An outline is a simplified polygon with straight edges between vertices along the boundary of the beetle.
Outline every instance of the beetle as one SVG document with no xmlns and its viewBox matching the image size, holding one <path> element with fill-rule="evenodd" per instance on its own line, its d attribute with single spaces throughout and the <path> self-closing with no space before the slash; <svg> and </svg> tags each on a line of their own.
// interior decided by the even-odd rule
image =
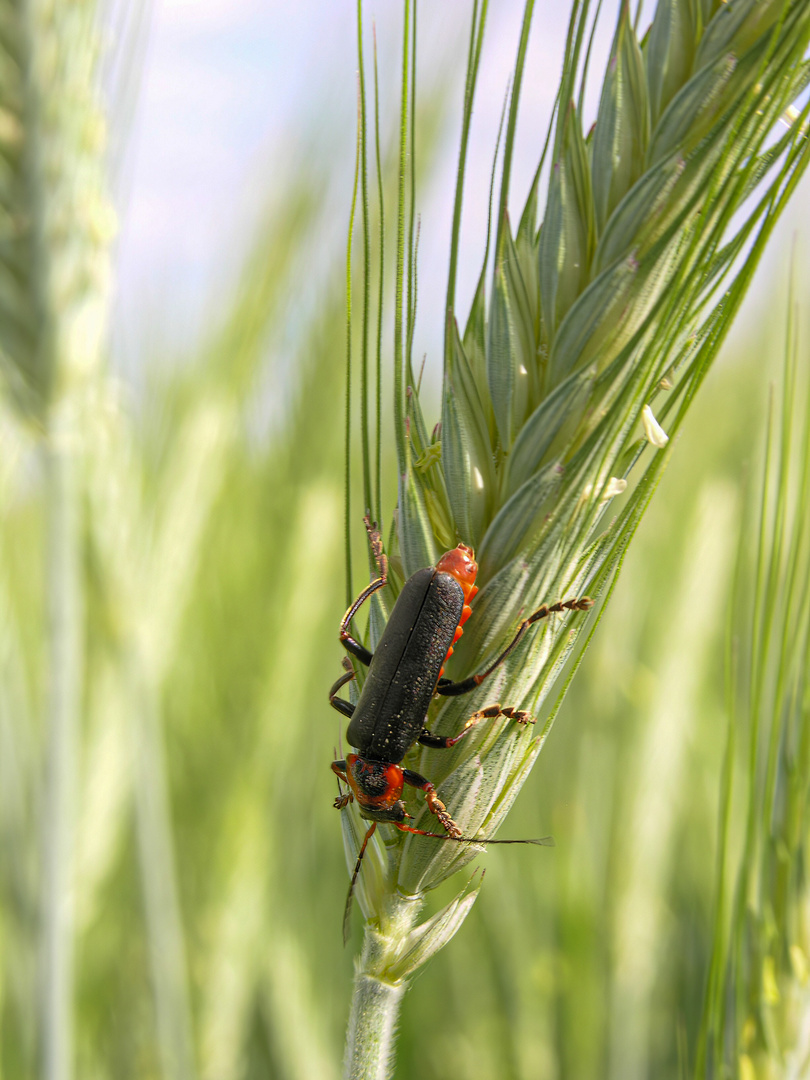
<svg viewBox="0 0 810 1080">
<path fill-rule="evenodd" d="M 549 843 L 549 837 L 539 841 L 495 841 L 463 836 L 429 779 L 399 764 L 415 742 L 438 750 L 453 747 L 482 721 L 503 716 L 522 724 L 535 723 L 529 713 L 496 703 L 471 714 L 461 731 L 453 736 L 439 736 L 424 726 L 433 696 L 459 696 L 473 691 L 504 663 L 533 624 L 563 610 L 587 610 L 594 602 L 588 597 L 544 605 L 521 621 L 510 643 L 487 668 L 457 683 L 444 677 L 444 667 L 472 611 L 470 604 L 476 593 L 477 566 L 472 549 L 462 543 L 442 556 L 436 565 L 419 570 L 404 583 L 374 654 L 352 636 L 350 623 L 364 603 L 387 583 L 388 564 L 376 525 L 364 518 L 379 574 L 350 605 L 341 622 L 339 638 L 346 651 L 369 669 L 356 705 L 338 696 L 338 691 L 356 676 L 350 660 L 344 658 L 345 673 L 331 686 L 329 704 L 348 718 L 347 741 L 358 751 L 332 763 L 331 768 L 349 788 L 334 801 L 339 810 L 356 800 L 362 817 L 372 822 L 361 847 L 347 898 L 347 917 L 358 872 L 368 842 L 380 821 L 388 823 L 403 831 L 444 840 L 485 843 Z M 405 784 L 424 792 L 428 807 L 446 831 L 440 834 L 418 829 L 405 823 L 410 816 L 401 797 Z"/>
</svg>

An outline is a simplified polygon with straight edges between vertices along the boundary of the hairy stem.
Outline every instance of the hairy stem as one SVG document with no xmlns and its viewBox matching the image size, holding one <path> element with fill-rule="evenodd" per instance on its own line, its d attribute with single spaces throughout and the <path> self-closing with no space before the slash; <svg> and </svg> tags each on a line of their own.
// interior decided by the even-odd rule
<svg viewBox="0 0 810 1080">
<path fill-rule="evenodd" d="M 372 923 L 366 923 L 362 950 L 357 965 L 347 1035 L 344 1069 L 345 1080 L 386 1080 L 392 1073 L 395 1033 L 401 1004 L 407 985 L 406 979 L 394 977 L 392 967 L 417 916 L 421 905 L 394 903 L 390 907 L 384 930 L 376 929 Z"/>
<path fill-rule="evenodd" d="M 362 971 L 357 972 L 347 1037 L 345 1065 L 346 1080 L 384 1080 L 389 1077 L 395 1031 L 406 983 L 390 984 Z"/>
</svg>

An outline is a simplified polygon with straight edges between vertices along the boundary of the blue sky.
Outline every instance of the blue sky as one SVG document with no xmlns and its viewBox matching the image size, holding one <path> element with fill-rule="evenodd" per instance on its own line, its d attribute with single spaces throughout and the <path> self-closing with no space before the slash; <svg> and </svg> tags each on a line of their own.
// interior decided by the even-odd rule
<svg viewBox="0 0 810 1080">
<path fill-rule="evenodd" d="M 356 54 L 354 4 L 344 0 L 155 0 L 134 128 L 127 158 L 118 250 L 119 286 L 116 312 L 116 340 L 122 353 L 137 363 L 157 345 L 182 353 L 205 326 L 205 313 L 219 281 L 228 279 L 224 259 L 232 258 L 249 233 L 249 222 L 280 181 L 299 127 L 315 132 L 334 157 L 331 194 L 341 230 L 348 215 L 353 167 Z M 500 0 L 491 4 L 471 142 L 460 271 L 460 307 L 464 309 L 477 277 L 483 244 L 490 163 L 502 104 L 517 45 L 524 0 Z M 441 166 L 418 200 L 423 221 L 420 273 L 446 267 L 458 128 L 452 121 L 461 111 L 462 69 L 471 3 L 467 0 L 433 0 L 420 6 L 420 70 L 426 83 L 430 71 L 450 72 L 451 125 Z M 538 0 L 526 72 L 512 188 L 512 207 L 519 212 L 538 157 L 559 72 L 568 7 L 557 0 Z M 393 0 L 365 4 L 368 23 L 377 22 L 382 81 L 392 96 L 397 92 L 400 4 Z M 759 274 L 759 298 L 749 304 L 748 320 L 760 321 L 769 301 L 765 286 L 781 271 L 798 217 L 794 211 L 791 224 L 784 223 Z M 432 353 L 441 339 L 441 290 L 424 289 L 415 354 Z M 593 118 L 613 20 L 606 3 L 605 31 L 594 55 L 586 126 Z M 799 192 L 803 220 L 810 205 L 810 183 Z"/>
<path fill-rule="evenodd" d="M 356 52 L 354 5 L 346 0 L 305 0 L 297 4 L 236 0 L 157 0 L 143 69 L 135 129 L 128 151 L 119 252 L 118 340 L 138 354 L 158 341 L 182 351 L 217 283 L 220 257 L 243 240 L 251 219 L 278 183 L 298 126 L 317 131 L 334 155 L 332 194 L 342 230 L 348 215 L 353 170 Z M 491 6 L 474 125 L 465 219 L 469 249 L 462 252 L 461 290 L 471 293 L 482 253 L 490 165 L 503 99 L 516 52 L 523 0 L 503 0 Z M 527 77 L 520 144 L 513 185 L 521 204 L 536 162 L 557 79 L 564 27 L 560 4 L 548 4 L 533 36 L 529 70 L 543 71 L 543 78 Z M 444 0 L 420 8 L 420 68 L 427 83 L 429 71 L 450 72 L 450 98 L 455 117 L 461 109 L 463 66 L 471 5 L 465 0 Z M 445 267 L 459 127 L 453 124 L 439 172 L 420 198 L 423 227 L 422 264 Z M 391 0 L 366 5 L 369 26 L 375 20 L 379 40 L 381 80 L 394 104 L 398 86 L 400 5 Z M 440 305 L 433 311 L 426 291 L 424 317 L 420 322 L 426 350 L 433 335 L 430 324 L 441 318 Z"/>
</svg>

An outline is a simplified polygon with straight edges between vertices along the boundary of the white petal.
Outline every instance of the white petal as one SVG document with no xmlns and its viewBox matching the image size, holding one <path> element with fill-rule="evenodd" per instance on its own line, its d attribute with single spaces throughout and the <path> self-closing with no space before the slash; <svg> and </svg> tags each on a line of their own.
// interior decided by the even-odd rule
<svg viewBox="0 0 810 1080">
<path fill-rule="evenodd" d="M 646 437 L 649 443 L 657 448 L 662 448 L 668 443 L 669 438 L 656 419 L 649 405 L 645 405 L 642 412 L 642 421 Z"/>
<path fill-rule="evenodd" d="M 627 487 L 627 481 L 616 477 L 611 477 L 600 496 L 600 503 L 604 503 L 624 492 Z M 593 495 L 594 489 L 593 485 L 589 483 L 585 486 L 581 497 L 583 501 L 590 499 Z"/>
</svg>

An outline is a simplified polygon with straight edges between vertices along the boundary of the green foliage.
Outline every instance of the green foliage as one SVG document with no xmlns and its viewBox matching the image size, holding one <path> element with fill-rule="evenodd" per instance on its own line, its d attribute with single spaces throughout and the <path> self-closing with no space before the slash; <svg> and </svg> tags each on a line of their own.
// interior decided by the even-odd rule
<svg viewBox="0 0 810 1080">
<path fill-rule="evenodd" d="M 810 731 L 810 537 L 807 510 L 810 500 L 810 383 L 807 378 L 806 345 L 799 346 L 796 312 L 791 296 L 780 404 L 772 401 L 761 490 L 749 498 L 748 527 L 741 537 L 734 602 L 729 628 L 729 701 L 728 734 L 719 816 L 720 848 L 712 959 L 696 1072 L 697 1076 L 739 1072 L 741 1076 L 798 1077 L 806 1069 L 808 990 L 807 856 Z M 742 837 L 735 821 L 746 821 Z"/>
<path fill-rule="evenodd" d="M 683 436 L 552 735 L 528 777 L 557 709 L 547 693 L 571 645 L 572 620 L 537 639 L 497 694 L 508 704 L 545 704 L 539 737 L 495 727 L 475 733 L 470 757 L 425 753 L 422 765 L 459 818 L 491 831 L 509 811 L 512 836 L 556 835 L 556 850 L 493 849 L 491 873 L 447 880 L 470 852 L 376 835 L 358 884 L 357 905 L 372 913 L 389 902 L 392 872 L 403 891 L 436 885 L 419 924 L 402 921 L 398 951 L 369 934 L 365 965 L 387 964 L 400 999 L 408 973 L 431 960 L 401 1011 L 400 1076 L 615 1078 L 687 1075 L 695 1064 L 779 1076 L 796 1061 L 798 1019 L 806 1009 L 804 839 L 806 832 L 807 529 L 800 511 L 808 471 L 787 472 L 802 424 L 771 455 L 771 496 L 754 589 L 745 554 L 733 583 L 742 459 L 755 456 L 772 341 L 712 374 L 689 416 L 682 420 L 775 220 L 806 162 L 802 120 L 774 143 L 762 141 L 793 92 L 767 65 L 799 56 L 805 5 L 742 6 L 763 21 L 752 38 L 739 20 L 703 54 L 715 88 L 714 124 L 693 149 L 682 125 L 699 78 L 659 28 L 639 43 L 651 105 L 645 170 L 599 231 L 579 111 L 566 107 L 549 146 L 573 185 L 553 194 L 558 234 L 538 232 L 538 184 L 515 231 L 496 213 L 493 275 L 487 266 L 463 335 L 448 318 L 441 434 L 433 432 L 408 374 L 409 310 L 402 317 L 400 529 L 387 535 L 396 580 L 462 537 L 478 543 L 485 589 L 453 662 L 455 674 L 499 648 L 520 609 L 555 594 L 608 587 L 660 471 L 662 455 L 643 443 L 640 415 L 664 373 L 675 383 L 659 416 Z M 19 103 L 19 35 L 6 34 L 0 81 L 23 142 L 5 146 L 4 201 L 23 196 L 21 145 L 34 138 L 61 166 L 58 208 L 2 204 L 15 226 L 1 256 L 18 292 L 0 295 L 0 340 L 6 391 L 0 425 L 0 1078 L 337 1078 L 352 962 L 339 937 L 346 876 L 327 764 L 344 724 L 327 712 L 326 689 L 340 665 L 336 631 L 344 599 L 340 482 L 343 298 L 324 288 L 315 307 L 289 327 L 289 304 L 323 234 L 324 172 L 311 154 L 258 224 L 242 273 L 197 356 L 180 365 L 156 363 L 137 411 L 101 362 L 100 335 L 77 367 L 75 326 L 103 327 L 107 304 L 105 220 L 81 215 L 73 183 L 87 183 L 103 209 L 103 142 L 77 138 L 86 128 L 67 97 L 46 133 Z M 98 120 L 92 24 L 56 4 L 43 42 L 81 67 L 85 116 Z M 727 708 L 722 695 L 726 601 L 754 594 L 757 631 L 730 650 L 733 674 L 753 673 Z M 357 311 L 350 342 L 369 368 L 355 371 L 352 389 L 374 395 L 372 287 L 352 276 Z M 616 288 L 637 299 L 640 281 L 661 289 L 626 342 L 610 306 Z M 56 343 L 47 379 L 38 346 L 20 331 L 43 296 Z M 655 26 L 706 27 L 715 4 L 659 5 Z M 268 437 L 256 422 L 269 378 L 289 389 L 284 418 Z M 34 224 L 65 291 L 48 293 L 19 226 Z M 368 408 L 369 488 L 393 471 Z M 604 516 L 611 478 L 628 478 L 631 498 L 611 526 Z M 752 76 L 742 59 L 775 26 L 781 35 Z M 732 121 L 722 94 L 742 69 L 745 113 Z M 353 865 L 363 825 L 344 813 L 346 858 Z M 761 179 L 765 185 L 745 222 L 733 210 Z M 357 507 L 351 516 L 356 566 L 366 561 Z M 467 704 L 430 720 L 439 731 L 456 728 Z M 575 274 L 562 254 L 580 244 L 591 262 Z M 600 405 L 619 409 L 608 430 L 594 421 Z M 714 70 L 731 48 L 742 56 L 732 71 Z M 388 598 L 372 611 L 372 637 L 382 625 Z M 725 854 L 714 853 L 718 798 Z M 478 20 L 469 56 L 481 55 L 483 24 Z M 699 214 L 701 188 L 712 193 L 711 214 Z M 463 947 L 442 948 L 463 923 Z M 585 217 L 577 226 L 568 213 L 572 196 Z M 401 297 L 408 297 L 407 260 L 402 254 Z M 571 49 L 586 36 L 575 17 Z M 750 820 L 737 809 L 752 790 Z M 380 184 L 391 202 L 383 152 Z"/>
</svg>

